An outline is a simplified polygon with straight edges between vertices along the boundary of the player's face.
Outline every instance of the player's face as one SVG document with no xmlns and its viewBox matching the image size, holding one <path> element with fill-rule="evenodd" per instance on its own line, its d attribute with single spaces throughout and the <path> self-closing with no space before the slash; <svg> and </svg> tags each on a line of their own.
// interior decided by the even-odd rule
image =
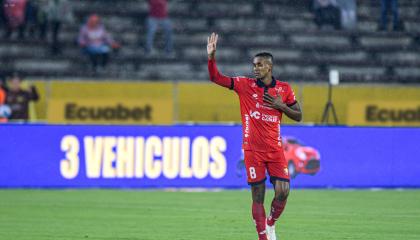
<svg viewBox="0 0 420 240">
<path fill-rule="evenodd" d="M 257 79 L 262 79 L 269 75 L 271 72 L 272 66 L 271 62 L 267 59 L 262 57 L 255 57 L 253 60 L 253 70 L 254 74 Z"/>
</svg>

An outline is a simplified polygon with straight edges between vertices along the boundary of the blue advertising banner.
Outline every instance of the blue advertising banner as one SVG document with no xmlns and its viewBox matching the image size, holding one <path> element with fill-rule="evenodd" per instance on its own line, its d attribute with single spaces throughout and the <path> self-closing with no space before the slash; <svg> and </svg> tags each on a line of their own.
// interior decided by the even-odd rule
<svg viewBox="0 0 420 240">
<path fill-rule="evenodd" d="M 241 148 L 241 126 L 225 126 L 219 125 L 201 126 L 109 126 L 77 125 L 73 126 L 59 125 L 11 125 L 0 125 L 0 187 L 120 187 L 135 188 L 206 187 L 241 188 L 246 187 L 246 175 Z M 286 159 L 289 165 L 289 172 L 293 177 L 291 181 L 293 187 L 420 187 L 420 128 L 315 127 L 297 126 L 284 126 L 282 132 Z"/>
</svg>

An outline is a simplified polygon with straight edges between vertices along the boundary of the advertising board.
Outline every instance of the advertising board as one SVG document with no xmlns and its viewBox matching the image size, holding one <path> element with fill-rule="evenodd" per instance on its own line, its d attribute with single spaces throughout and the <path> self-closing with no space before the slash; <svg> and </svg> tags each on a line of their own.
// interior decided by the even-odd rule
<svg viewBox="0 0 420 240">
<path fill-rule="evenodd" d="M 152 126 L 48 125 L 19 125 L 8 124 L 0 126 L 0 187 L 67 187 L 163 188 L 180 187 L 228 188 L 246 188 L 246 174 L 241 147 L 242 130 L 240 125 Z M 419 159 L 420 128 L 345 127 L 297 126 L 284 126 L 282 131 L 286 160 L 288 161 L 292 187 L 362 187 L 420 187 L 420 168 Z"/>
</svg>

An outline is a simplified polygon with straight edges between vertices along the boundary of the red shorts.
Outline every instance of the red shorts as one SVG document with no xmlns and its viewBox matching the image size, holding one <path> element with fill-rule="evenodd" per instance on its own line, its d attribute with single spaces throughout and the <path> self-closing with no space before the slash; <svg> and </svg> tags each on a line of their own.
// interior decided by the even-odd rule
<svg viewBox="0 0 420 240">
<path fill-rule="evenodd" d="M 269 152 L 260 152 L 245 150 L 244 153 L 245 163 L 247 175 L 247 180 L 249 185 L 256 185 L 262 183 L 266 181 L 266 170 L 269 176 L 272 183 L 276 180 L 279 180 L 289 182 L 289 175 L 287 163 L 285 159 L 283 151 Z"/>
</svg>

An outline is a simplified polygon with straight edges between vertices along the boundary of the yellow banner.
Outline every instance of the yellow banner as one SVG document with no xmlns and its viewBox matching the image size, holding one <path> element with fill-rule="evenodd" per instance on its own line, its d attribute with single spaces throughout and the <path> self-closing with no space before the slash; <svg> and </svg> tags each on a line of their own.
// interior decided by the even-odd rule
<svg viewBox="0 0 420 240">
<path fill-rule="evenodd" d="M 386 126 L 420 126 L 420 101 L 370 101 L 362 102 L 356 101 L 350 103 L 348 108 L 347 119 L 347 125 L 363 125 Z"/>
<path fill-rule="evenodd" d="M 150 99 L 128 100 L 96 98 L 98 99 L 51 99 L 48 103 L 48 109 L 47 116 L 48 122 L 57 123 L 83 123 L 106 124 L 171 124 L 173 120 L 173 101 L 168 99 Z"/>
<path fill-rule="evenodd" d="M 241 119 L 238 95 L 234 92 L 210 82 L 186 82 L 170 83 L 166 82 L 112 81 L 104 82 L 82 81 L 73 82 L 65 81 L 36 81 L 36 85 L 40 94 L 40 100 L 35 103 L 35 112 L 38 120 L 59 123 L 74 122 L 85 123 L 129 123 L 163 124 L 178 122 L 233 122 L 240 123 Z M 419 121 L 387 121 L 373 120 L 367 121 L 365 115 L 367 103 L 378 103 L 380 107 L 390 107 L 394 109 L 415 108 L 420 101 L 420 87 L 407 86 L 355 85 L 340 85 L 333 88 L 332 98 L 338 118 L 339 124 L 393 126 L 420 126 Z M 131 119 L 90 121 L 78 118 L 66 120 L 65 115 L 65 104 L 70 102 L 85 105 L 99 106 L 103 105 L 118 108 L 118 103 L 131 108 L 137 106 L 142 108 L 147 104 L 153 106 L 152 115 L 157 115 L 150 121 L 144 118 L 140 121 Z M 300 104 L 303 112 L 303 123 L 312 124 L 319 124 L 322 120 L 322 116 L 328 96 L 328 84 L 292 84 L 293 89 Z M 281 123 L 292 124 L 297 123 L 284 116 Z M 400 101 L 395 104 L 389 100 L 390 96 Z M 68 106 L 68 111 L 74 111 L 73 106 Z M 355 105 L 351 108 L 350 103 Z M 332 118 L 330 114 L 330 124 Z"/>
</svg>

